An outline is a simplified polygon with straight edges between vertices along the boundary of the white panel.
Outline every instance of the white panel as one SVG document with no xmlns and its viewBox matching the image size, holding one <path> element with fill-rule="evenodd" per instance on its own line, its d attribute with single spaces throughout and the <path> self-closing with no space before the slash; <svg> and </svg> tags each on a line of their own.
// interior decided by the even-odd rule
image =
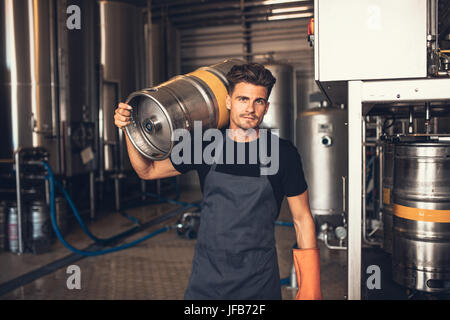
<svg viewBox="0 0 450 320">
<path fill-rule="evenodd" d="M 388 79 L 426 77 L 426 0 L 319 0 L 316 15 L 316 26 L 319 64 L 318 69 L 320 81 L 329 81 L 369 79 Z"/>
</svg>

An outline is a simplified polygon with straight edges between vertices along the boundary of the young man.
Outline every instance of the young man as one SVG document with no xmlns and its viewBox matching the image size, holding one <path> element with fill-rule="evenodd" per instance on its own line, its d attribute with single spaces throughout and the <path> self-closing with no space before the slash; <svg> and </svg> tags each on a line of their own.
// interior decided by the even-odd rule
<svg viewBox="0 0 450 320">
<path fill-rule="evenodd" d="M 152 161 L 142 156 L 126 137 L 128 151 L 133 168 L 142 179 L 159 179 L 178 175 L 193 169 L 198 172 L 203 194 L 203 201 L 199 234 L 194 256 L 191 275 L 185 295 L 185 299 L 281 299 L 281 290 L 274 231 L 275 222 L 279 214 L 282 200 L 286 195 L 293 218 L 298 246 L 293 252 L 299 287 L 296 299 L 321 299 L 319 253 L 317 248 L 314 222 L 309 208 L 307 186 L 304 177 L 300 157 L 296 148 L 287 140 L 279 139 L 277 144 L 271 145 L 274 137 L 270 132 L 268 139 L 263 139 L 259 127 L 269 107 L 268 97 L 276 80 L 269 71 L 259 64 L 253 63 L 234 66 L 226 76 L 229 83 L 229 92 L 226 98 L 226 105 L 230 112 L 229 130 L 222 130 L 224 146 L 218 148 L 222 156 L 214 159 L 223 159 L 210 164 L 204 163 L 174 164 L 173 157 L 162 161 Z M 275 171 L 267 175 L 262 174 L 262 163 L 259 150 L 255 156 L 255 149 L 249 146 L 253 142 L 268 149 L 272 159 L 276 156 L 278 163 Z M 115 123 L 119 128 L 123 128 L 130 123 L 130 106 L 121 103 L 116 110 Z M 245 163 L 237 162 L 238 150 L 245 150 Z M 234 147 L 234 157 L 227 157 L 227 151 L 231 154 L 228 145 Z M 256 156 L 258 162 L 250 161 Z"/>
</svg>

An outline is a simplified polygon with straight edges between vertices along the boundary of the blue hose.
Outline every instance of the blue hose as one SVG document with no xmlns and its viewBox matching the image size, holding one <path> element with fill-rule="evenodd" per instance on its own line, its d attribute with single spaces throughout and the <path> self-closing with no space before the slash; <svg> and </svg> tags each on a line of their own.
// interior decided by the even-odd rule
<svg viewBox="0 0 450 320">
<path fill-rule="evenodd" d="M 169 230 L 167 226 L 159 229 L 149 234 L 130 243 L 108 249 L 97 251 L 86 251 L 80 250 L 70 245 L 63 237 L 57 225 L 55 210 L 55 185 L 60 188 L 67 200 L 78 222 L 87 235 L 96 242 L 104 244 L 115 240 L 125 234 L 133 232 L 137 228 L 137 226 L 118 235 L 105 239 L 101 239 L 94 236 L 84 224 L 76 208 L 65 189 L 57 182 L 55 181 L 53 173 L 48 163 L 42 162 L 42 164 L 46 169 L 48 173 L 48 177 L 45 177 L 49 180 L 50 190 L 50 213 L 52 225 L 57 237 L 63 244 L 67 248 L 73 252 L 85 256 L 96 256 L 118 251 L 129 248 L 142 242 L 159 234 Z M 181 204 L 187 207 L 197 206 L 197 204 L 182 203 L 177 201 L 171 200 L 169 203 Z"/>
<path fill-rule="evenodd" d="M 294 227 L 294 224 L 291 222 L 276 221 L 275 224 L 279 226 L 290 227 Z"/>
</svg>

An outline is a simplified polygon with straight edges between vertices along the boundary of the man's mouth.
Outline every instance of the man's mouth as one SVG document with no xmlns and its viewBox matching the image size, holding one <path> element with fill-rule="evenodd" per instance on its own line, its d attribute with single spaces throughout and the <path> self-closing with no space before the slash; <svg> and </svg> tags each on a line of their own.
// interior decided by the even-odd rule
<svg viewBox="0 0 450 320">
<path fill-rule="evenodd" d="M 251 120 L 254 120 L 255 118 L 251 116 L 243 116 L 243 118 Z"/>
</svg>

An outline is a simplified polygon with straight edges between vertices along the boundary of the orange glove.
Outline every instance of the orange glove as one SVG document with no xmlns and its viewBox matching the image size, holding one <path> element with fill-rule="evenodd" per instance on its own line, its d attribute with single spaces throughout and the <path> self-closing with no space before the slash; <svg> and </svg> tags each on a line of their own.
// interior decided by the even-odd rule
<svg viewBox="0 0 450 320">
<path fill-rule="evenodd" d="M 319 248 L 312 248 L 310 249 L 293 249 L 294 264 L 297 276 L 298 290 L 295 300 L 322 300 L 322 297 L 320 285 L 320 265 Z"/>
</svg>

